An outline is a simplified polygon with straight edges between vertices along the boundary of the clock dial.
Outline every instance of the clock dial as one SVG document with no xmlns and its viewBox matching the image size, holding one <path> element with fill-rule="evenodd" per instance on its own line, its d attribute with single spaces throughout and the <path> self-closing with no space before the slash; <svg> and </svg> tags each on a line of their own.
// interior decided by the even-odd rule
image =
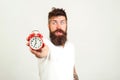
<svg viewBox="0 0 120 80">
<path fill-rule="evenodd" d="M 37 50 L 41 48 L 43 44 L 43 42 L 41 38 L 39 37 L 34 37 L 30 39 L 30 47 L 35 50 Z"/>
</svg>

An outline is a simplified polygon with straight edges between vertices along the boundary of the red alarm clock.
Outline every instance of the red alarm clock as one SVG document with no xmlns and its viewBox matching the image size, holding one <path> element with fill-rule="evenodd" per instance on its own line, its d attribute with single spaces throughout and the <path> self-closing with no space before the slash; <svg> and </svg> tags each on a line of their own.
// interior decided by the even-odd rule
<svg viewBox="0 0 120 80">
<path fill-rule="evenodd" d="M 31 49 L 36 50 L 40 50 L 44 45 L 43 41 L 43 37 L 39 32 L 38 30 L 33 30 L 31 34 L 29 35 L 27 39 L 28 43 L 28 45 Z"/>
</svg>

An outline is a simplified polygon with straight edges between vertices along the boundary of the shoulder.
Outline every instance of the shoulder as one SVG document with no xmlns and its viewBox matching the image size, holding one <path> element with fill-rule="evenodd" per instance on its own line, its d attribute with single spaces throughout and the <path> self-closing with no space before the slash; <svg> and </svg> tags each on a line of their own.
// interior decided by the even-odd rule
<svg viewBox="0 0 120 80">
<path fill-rule="evenodd" d="M 75 47 L 73 43 L 68 41 L 67 41 L 65 45 L 65 49 L 66 48 L 72 51 L 75 51 Z"/>
<path fill-rule="evenodd" d="M 73 42 L 67 41 L 65 45 L 69 46 L 74 47 L 74 44 L 72 43 Z"/>
</svg>

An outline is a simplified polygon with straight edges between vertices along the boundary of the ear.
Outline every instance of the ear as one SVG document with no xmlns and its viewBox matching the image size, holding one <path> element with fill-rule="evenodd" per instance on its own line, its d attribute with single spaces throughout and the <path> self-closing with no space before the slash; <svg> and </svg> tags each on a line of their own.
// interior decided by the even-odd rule
<svg viewBox="0 0 120 80">
<path fill-rule="evenodd" d="M 50 29 L 50 26 L 48 22 L 48 29 Z"/>
<path fill-rule="evenodd" d="M 48 22 L 48 28 L 50 31 L 50 24 Z"/>
</svg>

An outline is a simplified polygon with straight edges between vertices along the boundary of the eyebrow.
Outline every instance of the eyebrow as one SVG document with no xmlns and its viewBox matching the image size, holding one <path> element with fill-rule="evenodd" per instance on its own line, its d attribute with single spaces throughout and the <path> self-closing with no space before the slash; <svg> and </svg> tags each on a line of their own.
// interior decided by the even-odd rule
<svg viewBox="0 0 120 80">
<path fill-rule="evenodd" d="M 53 19 L 49 19 L 48 22 L 49 23 L 52 21 L 57 22 L 57 20 Z M 68 22 L 64 19 L 60 21 L 64 22 L 62 21 L 64 21 Z"/>
<path fill-rule="evenodd" d="M 56 20 L 48 20 L 51 21 L 58 21 Z M 59 20 L 62 21 L 67 21 L 65 20 Z"/>
</svg>

